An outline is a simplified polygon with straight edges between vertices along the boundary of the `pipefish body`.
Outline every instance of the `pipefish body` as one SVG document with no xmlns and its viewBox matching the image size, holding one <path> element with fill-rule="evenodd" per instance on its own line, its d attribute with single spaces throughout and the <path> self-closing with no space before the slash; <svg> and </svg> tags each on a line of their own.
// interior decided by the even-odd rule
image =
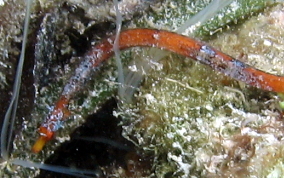
<svg viewBox="0 0 284 178">
<path fill-rule="evenodd" d="M 222 52 L 211 47 L 204 43 L 191 38 L 168 31 L 152 29 L 144 29 L 130 29 L 121 32 L 119 38 L 119 49 L 122 50 L 132 47 L 154 47 L 167 50 L 196 60 L 204 64 L 209 66 L 215 70 L 224 73 L 225 75 L 255 87 L 265 90 L 283 93 L 284 91 L 284 77 L 273 75 L 254 68 Z M 43 122 L 39 129 L 40 136 L 32 148 L 33 152 L 38 153 L 48 141 L 52 139 L 56 131 L 61 127 L 62 123 L 69 115 L 68 108 L 68 104 L 70 100 L 84 85 L 93 70 L 97 70 L 102 63 L 114 55 L 113 44 L 116 36 L 111 36 L 100 43 L 94 46 L 85 54 L 84 59 L 68 82 L 64 88 L 60 97 L 53 109 Z"/>
</svg>

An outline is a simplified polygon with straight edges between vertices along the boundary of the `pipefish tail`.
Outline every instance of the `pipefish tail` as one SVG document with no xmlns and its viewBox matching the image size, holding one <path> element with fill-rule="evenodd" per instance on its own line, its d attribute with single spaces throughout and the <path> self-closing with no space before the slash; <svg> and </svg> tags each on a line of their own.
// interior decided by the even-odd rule
<svg viewBox="0 0 284 178">
<path fill-rule="evenodd" d="M 148 29 L 130 29 L 121 32 L 119 38 L 119 49 L 122 50 L 132 47 L 154 47 L 167 50 L 191 58 L 211 67 L 215 70 L 221 72 L 230 77 L 250 85 L 264 90 L 284 93 L 284 77 L 273 75 L 254 68 L 224 53 L 209 46 L 204 43 L 188 37 L 171 32 L 162 30 Z M 68 108 L 68 104 L 70 100 L 83 86 L 92 71 L 97 69 L 105 61 L 114 55 L 113 44 L 116 36 L 111 36 L 100 43 L 94 46 L 85 54 L 84 59 L 68 82 L 64 88 L 60 97 L 53 109 L 42 124 L 39 129 L 40 136 L 32 148 L 32 151 L 36 153 L 42 150 L 43 147 L 48 141 L 52 139 L 55 132 L 61 127 L 62 123 L 69 115 Z"/>
</svg>

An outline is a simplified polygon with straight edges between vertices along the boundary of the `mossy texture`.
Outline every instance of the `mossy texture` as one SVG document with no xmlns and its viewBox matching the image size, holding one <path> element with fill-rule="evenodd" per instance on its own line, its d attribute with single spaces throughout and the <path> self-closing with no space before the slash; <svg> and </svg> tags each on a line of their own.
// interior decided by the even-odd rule
<svg viewBox="0 0 284 178">
<path fill-rule="evenodd" d="M 137 104 L 132 105 L 134 114 L 130 120 L 126 120 L 125 135 L 145 151 L 155 155 L 154 168 L 156 177 L 265 177 L 270 176 L 281 177 L 284 167 L 278 163 L 283 161 L 283 143 L 282 116 L 278 104 L 278 96 L 271 93 L 263 92 L 254 88 L 247 87 L 242 83 L 231 80 L 203 65 L 173 54 L 159 61 L 164 66 L 159 70 L 152 70 L 146 77 L 136 97 Z M 284 7 L 280 5 L 272 8 L 268 8 L 262 13 L 228 30 L 207 42 L 221 50 L 261 69 L 276 74 L 282 74 L 281 63 L 282 49 L 282 38 L 283 30 L 281 21 Z"/>
<path fill-rule="evenodd" d="M 115 114 L 122 116 L 123 136 L 136 144 L 138 150 L 154 158 L 152 172 L 153 177 L 266 177 L 279 177 L 283 172 L 282 156 L 283 152 L 283 126 L 278 104 L 278 96 L 274 94 L 247 87 L 243 84 L 229 79 L 205 66 L 191 60 L 175 54 L 169 54 L 158 62 L 154 61 L 133 99 L 133 103 L 129 104 L 122 102 L 119 109 Z M 226 7 L 204 24 L 196 27 L 191 35 L 206 39 L 209 44 L 258 68 L 274 74 L 283 74 L 281 58 L 283 59 L 282 45 L 283 9 L 281 5 L 271 8 L 277 4 L 272 1 L 256 0 L 239 0 Z M 55 79 L 46 87 L 41 88 L 36 95 L 34 103 L 35 107 L 29 119 L 23 118 L 22 128 L 23 132 L 18 134 L 14 143 L 14 151 L 11 157 L 40 162 L 51 154 L 57 145 L 68 139 L 68 133 L 82 122 L 82 118 L 98 109 L 106 99 L 116 94 L 118 84 L 116 80 L 117 74 L 113 59 L 106 63 L 102 70 L 98 71 L 93 79 L 87 84 L 85 89 L 72 100 L 69 107 L 74 116 L 67 121 L 57 136 L 56 140 L 51 142 L 39 155 L 28 154 L 36 136 L 36 129 L 41 120 L 45 117 L 81 58 L 76 56 L 71 58 L 71 62 L 64 65 L 63 70 L 59 65 L 53 68 L 58 71 Z M 206 0 L 179 0 L 177 1 L 164 1 L 152 6 L 150 11 L 145 11 L 142 16 L 136 16 L 122 28 L 132 28 L 139 27 L 165 29 L 174 31 L 188 19 L 204 9 L 212 1 Z M 126 66 L 132 58 L 140 59 L 145 58 L 149 59 L 148 49 L 137 48 L 124 52 L 121 56 Z M 20 171 L 16 172 L 3 164 L 6 170 L 5 175 L 17 175 L 23 177 L 37 175 L 36 171 L 17 167 Z M 58 13 L 57 8 L 62 8 L 57 4 L 56 6 L 48 1 L 37 1 L 37 8 L 44 9 L 44 13 Z M 98 19 L 92 19 L 90 24 L 95 23 L 100 20 L 114 19 L 108 8 L 104 19 L 102 14 Z M 81 33 L 85 30 L 76 18 L 74 28 Z M 103 1 L 95 1 L 94 5 L 101 5 Z M 88 12 L 88 7 L 81 3 L 83 9 Z M 127 20 L 133 16 L 126 13 Z M 88 13 L 87 18 L 95 18 Z M 68 20 L 67 15 L 63 21 Z M 5 82 L 0 85 L 5 86 Z"/>
</svg>

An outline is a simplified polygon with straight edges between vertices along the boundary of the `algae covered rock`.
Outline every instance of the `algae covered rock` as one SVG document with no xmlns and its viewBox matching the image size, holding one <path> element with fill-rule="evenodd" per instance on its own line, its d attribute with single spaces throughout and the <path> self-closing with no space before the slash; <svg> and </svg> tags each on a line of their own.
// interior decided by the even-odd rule
<svg viewBox="0 0 284 178">
<path fill-rule="evenodd" d="M 118 96 L 119 108 L 112 114 L 119 117 L 123 137 L 135 144 L 135 153 L 129 152 L 125 159 L 130 161 L 123 167 L 103 166 L 99 168 L 106 175 L 124 175 L 126 169 L 132 170 L 144 160 L 149 165 L 138 167 L 150 177 L 264 177 L 278 177 L 283 173 L 282 154 L 283 127 L 281 110 L 278 105 L 279 97 L 274 93 L 264 92 L 228 78 L 199 63 L 175 54 L 146 48 L 136 48 L 123 52 L 121 57 L 125 64 L 125 79 L 135 90 L 134 94 L 126 92 Z M 55 140 L 51 143 L 38 155 L 30 154 L 30 148 L 36 136 L 36 128 L 46 115 L 62 89 L 89 47 L 115 31 L 115 15 L 112 1 L 81 1 L 71 0 L 67 2 L 55 1 L 36 1 L 32 16 L 30 49 L 35 49 L 32 54 L 35 64 L 26 71 L 34 71 L 34 83 L 29 84 L 35 91 L 29 102 L 33 107 L 28 110 L 29 116 L 19 117 L 16 125 L 18 129 L 13 146 L 12 158 L 40 162 L 53 154 L 55 149 L 70 141 L 69 133 L 76 127 L 86 126 L 83 118 L 92 115 L 109 97 L 116 96 L 118 86 L 126 85 L 117 82 L 117 67 L 112 59 L 102 67 L 97 78 L 91 78 L 85 87 L 71 102 L 69 108 L 74 115 L 67 121 Z M 223 1 L 211 0 L 145 1 L 119 1 L 123 19 L 123 29 L 139 27 L 165 29 L 205 39 L 207 43 L 237 58 L 258 68 L 274 74 L 282 75 L 282 50 L 283 5 L 274 1 L 256 0 Z M 21 42 L 20 24 L 23 19 L 24 4 L 19 7 L 20 15 L 15 29 L 1 44 L 2 57 L 0 67 L 11 66 L 6 54 L 15 52 L 13 66 L 14 71 L 18 50 L 9 50 L 16 47 L 4 46 L 8 43 Z M 39 172 L 21 167 L 11 167 L 1 164 L 5 169 L 4 175 L 15 175 L 23 177 L 38 175 Z M 1 71 L 0 75 L 1 81 L 0 88 L 10 92 L 12 82 L 7 79 L 8 74 Z M 85 167 L 99 167 L 89 165 L 94 163 L 83 160 Z M 68 162 L 80 165 L 82 160 L 76 159 Z M 6 30 L 1 36 L 8 34 L 5 24 L 1 23 L 1 27 Z M 79 154 L 74 146 L 73 152 L 68 154 Z M 69 173 L 76 166 L 70 165 Z M 197 17 L 197 21 L 187 21 Z M 124 100 L 127 94 L 130 100 Z M 181 25 L 187 30 L 180 30 Z M 25 164 L 31 167 L 36 164 Z M 6 41 L 10 35 L 12 40 Z M 13 2 L 6 1 L 6 5 Z M 207 17 L 201 22 L 202 17 Z M 70 156 L 66 160 L 74 158 Z M 94 160 L 90 155 L 90 160 Z"/>
<path fill-rule="evenodd" d="M 278 162 L 282 162 L 283 146 L 282 113 L 278 104 L 279 96 L 246 86 L 242 83 L 231 80 L 203 65 L 173 54 L 160 60 L 161 67 L 157 70 L 156 68 L 147 74 L 135 98 L 136 103 L 132 105 L 134 114 L 130 120 L 125 121 L 125 135 L 147 153 L 155 155 L 154 168 L 156 177 L 263 177 L 271 176 L 280 177 L 283 173 L 283 168 Z M 282 62 L 283 49 L 282 24 L 283 4 L 267 9 L 262 13 L 220 34 L 208 41 L 208 43 L 219 49 L 263 70 L 274 73 L 283 75 Z"/>
</svg>

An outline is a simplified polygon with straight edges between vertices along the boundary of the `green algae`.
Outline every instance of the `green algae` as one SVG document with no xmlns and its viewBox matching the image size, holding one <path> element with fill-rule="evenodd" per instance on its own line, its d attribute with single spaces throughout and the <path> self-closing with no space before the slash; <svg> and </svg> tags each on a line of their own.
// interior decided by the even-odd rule
<svg viewBox="0 0 284 178">
<path fill-rule="evenodd" d="M 237 93 L 233 93 L 226 91 L 220 82 L 221 75 L 213 72 L 212 70 L 198 64 L 190 64 L 192 61 L 174 55 L 167 58 L 161 61 L 163 65 L 163 70 L 158 72 L 156 71 L 151 72 L 146 78 L 140 89 L 139 95 L 136 98 L 139 109 L 140 117 L 133 117 L 132 121 L 135 125 L 130 124 L 129 128 L 125 127 L 127 134 L 134 140 L 139 140 L 138 145 L 148 152 L 154 152 L 157 158 L 155 163 L 156 175 L 160 177 L 167 175 L 171 177 L 178 177 L 183 175 L 200 176 L 204 166 L 198 166 L 195 160 L 196 152 L 202 147 L 207 147 L 206 151 L 213 150 L 212 145 L 205 146 L 210 143 L 206 127 L 211 127 L 217 118 L 216 116 L 225 118 L 223 109 L 219 110 L 218 108 L 222 107 L 226 108 L 226 105 L 233 103 L 241 106 L 243 101 L 239 100 Z M 235 133 L 237 128 L 233 127 L 230 132 Z M 182 165 L 178 165 L 178 159 L 182 160 Z M 191 87 L 185 87 L 187 83 Z M 187 168 L 189 172 L 184 172 Z M 220 94 L 223 93 L 226 97 Z M 135 138 L 132 138 L 134 134 Z"/>
<path fill-rule="evenodd" d="M 200 64 L 173 54 L 159 61 L 164 66 L 159 70 L 152 70 L 147 74 L 135 98 L 136 103 L 131 106 L 126 105 L 123 124 L 125 129 L 125 137 L 133 141 L 136 145 L 149 154 L 155 154 L 154 167 L 155 176 L 160 177 L 226 177 L 230 176 L 237 177 L 264 177 L 271 174 L 275 170 L 283 152 L 282 141 L 277 141 L 278 136 L 283 137 L 283 132 L 276 131 L 283 125 L 279 119 L 277 95 L 269 94 L 253 88 L 247 88 L 241 83 L 227 78 Z M 208 27 L 197 31 L 197 35 L 207 35 L 219 28 L 231 23 L 233 19 L 240 19 L 245 25 L 238 25 L 235 32 L 229 30 L 224 34 L 217 35 L 217 39 L 207 42 L 234 56 L 245 53 L 251 55 L 254 48 L 254 53 L 268 59 L 260 62 L 260 58 L 244 59 L 251 64 L 258 60 L 258 66 L 263 70 L 275 73 L 276 68 L 281 66 L 282 47 L 276 50 L 283 40 L 275 40 L 270 34 L 277 36 L 282 33 L 281 26 L 277 27 L 278 20 L 269 25 L 263 25 L 267 22 L 272 22 L 269 10 L 279 12 L 280 22 L 282 10 L 276 9 L 267 9 L 266 15 L 260 15 L 249 20 L 242 20 L 247 16 L 264 11 L 267 4 L 263 1 L 241 1 L 239 5 L 247 6 L 250 2 L 251 7 L 239 9 L 229 18 L 225 18 L 221 21 L 208 23 Z M 159 16 L 167 17 L 164 28 L 168 29 L 175 20 L 173 16 L 167 15 L 172 11 L 167 9 L 168 14 Z M 267 53 L 265 40 L 273 43 L 275 48 L 271 49 L 273 55 Z M 245 35 L 253 33 L 260 34 L 266 38 L 260 38 L 257 34 L 254 39 Z M 163 20 L 153 20 L 150 24 L 162 24 Z M 258 43 L 257 47 L 253 47 L 247 41 Z M 237 36 L 233 42 L 229 35 Z M 279 69 L 276 74 L 282 74 L 283 70 Z M 272 127 L 268 134 L 266 126 Z M 269 162 L 264 160 L 271 160 L 271 155 L 275 161 Z M 269 67 L 271 62 L 275 67 Z M 270 100 L 267 104 L 267 94 Z M 270 139 L 266 138 L 269 134 Z"/>
<path fill-rule="evenodd" d="M 123 118 L 123 123 L 125 130 L 125 137 L 129 138 L 141 149 L 148 153 L 155 155 L 153 171 L 157 177 L 167 176 L 171 177 L 206 176 L 210 174 L 210 164 L 212 157 L 222 153 L 223 149 L 219 132 L 224 139 L 240 134 L 240 125 L 250 117 L 250 111 L 257 118 L 261 117 L 255 112 L 270 107 L 274 109 L 273 104 L 267 105 L 262 100 L 255 103 L 251 100 L 258 100 L 250 97 L 245 93 L 247 89 L 237 82 L 229 80 L 221 74 L 217 74 L 208 68 L 177 55 L 172 54 L 161 60 L 163 70 L 152 70 L 143 82 L 134 100 L 136 104 L 122 106 Z M 15 157 L 28 158 L 38 161 L 47 156 L 62 140 L 69 139 L 63 136 L 68 134 L 76 125 L 80 124 L 80 118 L 95 111 L 101 103 L 114 94 L 117 88 L 115 67 L 113 61 L 106 65 L 103 73 L 98 74 L 95 80 L 90 81 L 86 89 L 71 101 L 70 110 L 75 114 L 76 122 L 73 123 L 73 119 L 66 123 L 66 130 L 60 131 L 57 143 L 51 143 L 47 152 L 35 157 L 28 157 L 14 153 Z M 180 24 L 207 6 L 210 1 L 179 1 L 175 2 L 166 2 L 160 11 L 153 11 L 145 17 L 134 22 L 134 26 L 173 29 L 177 29 Z M 229 17 L 222 12 L 219 17 L 202 26 L 196 31 L 195 35 L 205 37 L 220 28 L 224 28 L 236 19 L 242 19 L 253 14 L 257 14 L 266 7 L 266 1 L 248 1 L 249 5 L 240 0 L 241 6 L 235 11 L 226 9 L 225 12 L 232 12 Z M 55 102 L 68 75 L 57 83 L 53 83 L 47 91 L 45 99 L 40 98 L 36 101 L 37 105 L 33 118 L 44 118 L 48 111 L 46 108 Z M 35 121 L 24 131 L 28 133 L 23 140 L 33 142 L 28 138 L 35 138 L 34 127 L 41 121 Z M 132 58 L 129 51 L 123 54 L 122 59 L 128 61 Z M 277 113 L 260 113 L 265 118 L 269 118 L 271 114 L 277 115 Z M 226 172 L 224 167 L 218 166 L 217 172 Z M 257 94 L 262 95 L 260 91 L 251 90 Z M 239 98 L 241 94 L 245 95 L 245 100 Z M 222 161 L 228 161 L 223 153 Z M 30 147 L 24 145 L 26 153 Z M 235 89 L 241 92 L 235 92 L 229 88 Z M 214 171 L 216 171 L 216 167 L 212 166 Z M 257 107 L 263 104 L 263 108 Z"/>
<path fill-rule="evenodd" d="M 240 0 L 232 2 L 228 7 L 227 7 L 223 9 L 207 23 L 201 26 L 195 33 L 195 35 L 201 37 L 205 37 L 209 35 L 211 35 L 225 28 L 230 24 L 237 24 L 252 16 L 262 12 L 266 8 L 273 5 L 274 4 L 270 1 L 264 0 Z"/>
<path fill-rule="evenodd" d="M 142 18 L 134 21 L 135 26 L 140 27 L 160 28 L 168 30 L 175 31 L 189 19 L 199 12 L 200 12 L 210 4 L 213 0 L 180 0 L 176 1 L 163 1 L 161 6 L 154 8 Z M 230 4 L 217 12 L 217 14 L 208 19 L 205 24 L 193 24 L 193 35 L 202 38 L 207 38 L 212 35 L 227 28 L 232 24 L 233 25 L 237 24 L 239 21 L 241 22 L 248 18 L 261 12 L 268 7 L 277 4 L 273 1 L 267 0 L 237 0 L 239 1 L 234 1 Z M 218 1 L 219 5 L 226 2 Z M 192 28 L 190 25 L 188 28 Z M 203 13 L 206 14 L 206 12 Z"/>
</svg>

